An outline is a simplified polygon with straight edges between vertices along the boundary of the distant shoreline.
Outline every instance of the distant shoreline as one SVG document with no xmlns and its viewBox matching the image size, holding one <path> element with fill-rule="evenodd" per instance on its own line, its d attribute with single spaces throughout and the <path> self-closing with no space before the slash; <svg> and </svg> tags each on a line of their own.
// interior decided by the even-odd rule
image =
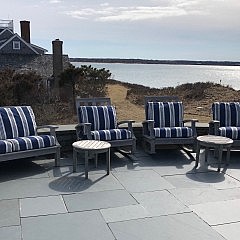
<svg viewBox="0 0 240 240">
<path fill-rule="evenodd" d="M 138 59 L 129 59 L 111 58 L 69 58 L 70 62 L 83 62 L 102 63 L 116 63 L 135 64 L 161 64 L 190 65 L 206 65 L 225 66 L 240 66 L 240 62 L 226 61 L 202 61 L 182 60 L 158 60 Z"/>
</svg>

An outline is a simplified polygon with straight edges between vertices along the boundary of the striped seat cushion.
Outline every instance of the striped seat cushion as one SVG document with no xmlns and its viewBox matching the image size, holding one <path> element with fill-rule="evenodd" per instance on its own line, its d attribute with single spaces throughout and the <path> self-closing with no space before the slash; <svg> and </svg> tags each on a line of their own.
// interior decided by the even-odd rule
<svg viewBox="0 0 240 240">
<path fill-rule="evenodd" d="M 54 146 L 56 145 L 56 140 L 54 136 L 48 135 L 43 135 L 41 136 L 34 136 L 24 137 L 20 137 L 13 139 L 8 139 L 7 141 L 12 144 L 13 152 L 20 151 L 35 149 L 37 149 Z"/>
<path fill-rule="evenodd" d="M 219 135 L 221 136 L 230 138 L 234 140 L 240 140 L 240 127 L 220 127 L 219 130 Z"/>
<path fill-rule="evenodd" d="M 4 140 L 5 139 L 11 139 L 19 137 L 28 137 L 26 136 L 36 135 L 36 126 L 35 117 L 31 107 L 29 106 L 20 106 L 16 107 L 0 107 L 0 139 Z"/>
<path fill-rule="evenodd" d="M 220 121 L 220 127 L 226 127 L 231 126 L 240 127 L 240 103 L 238 102 L 216 102 L 212 104 L 213 120 L 217 120 Z"/>
<path fill-rule="evenodd" d="M 131 139 L 132 137 L 132 133 L 129 131 L 125 129 L 111 129 L 109 130 L 103 130 L 95 131 L 91 131 L 92 139 L 97 140 L 107 140 L 105 141 L 114 140 L 118 140 Z"/>
<path fill-rule="evenodd" d="M 193 132 L 191 128 L 187 127 L 166 127 L 164 128 L 154 128 L 154 136 L 160 138 L 188 138 L 193 136 Z"/>
<path fill-rule="evenodd" d="M 154 127 L 158 128 L 167 127 L 183 127 L 183 106 L 182 102 L 148 102 L 146 112 L 146 119 L 149 120 L 154 120 Z"/>
<path fill-rule="evenodd" d="M 115 108 L 112 106 L 80 106 L 78 109 L 78 117 L 79 123 L 91 123 L 91 129 L 92 131 L 99 130 L 106 130 L 115 129 L 117 128 L 117 124 L 116 113 Z"/>
<path fill-rule="evenodd" d="M 0 154 L 11 153 L 12 151 L 12 144 L 6 140 L 0 140 Z"/>
</svg>

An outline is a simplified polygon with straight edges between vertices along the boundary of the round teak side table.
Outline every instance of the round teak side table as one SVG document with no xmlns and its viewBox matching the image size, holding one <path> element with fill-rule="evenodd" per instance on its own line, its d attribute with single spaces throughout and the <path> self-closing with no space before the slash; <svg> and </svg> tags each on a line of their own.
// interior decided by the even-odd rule
<svg viewBox="0 0 240 240">
<path fill-rule="evenodd" d="M 197 142 L 196 161 L 195 168 L 197 168 L 199 162 L 200 148 L 201 146 L 205 147 L 205 161 L 207 161 L 208 154 L 209 150 L 209 148 L 214 148 L 218 155 L 218 171 L 220 171 L 221 163 L 222 159 L 222 155 L 223 149 L 226 149 L 227 151 L 227 164 L 229 163 L 230 157 L 230 151 L 233 141 L 232 139 L 226 137 L 211 135 L 203 135 L 205 136 L 201 136 L 197 137 Z"/>
<path fill-rule="evenodd" d="M 97 154 L 102 153 L 106 153 L 107 169 L 107 173 L 109 176 L 110 170 L 110 150 L 111 144 L 107 142 L 102 141 L 90 140 L 83 140 L 75 142 L 72 144 L 73 150 L 73 172 L 76 172 L 77 164 L 78 152 L 84 152 L 85 156 L 85 179 L 88 179 L 88 170 L 89 172 L 88 165 L 88 161 L 91 155 L 92 157 L 93 153 L 97 158 Z"/>
</svg>

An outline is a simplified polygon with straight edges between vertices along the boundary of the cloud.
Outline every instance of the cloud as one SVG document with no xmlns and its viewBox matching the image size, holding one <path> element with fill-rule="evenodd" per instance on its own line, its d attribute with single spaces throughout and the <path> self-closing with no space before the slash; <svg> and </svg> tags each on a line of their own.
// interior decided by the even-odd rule
<svg viewBox="0 0 240 240">
<path fill-rule="evenodd" d="M 112 6 L 108 3 L 104 3 L 100 4 L 100 6 L 85 8 L 77 10 L 68 11 L 64 12 L 66 14 L 74 18 L 85 19 L 92 19 L 96 21 L 135 21 L 151 19 L 158 19 L 168 17 L 175 17 L 187 15 L 206 14 L 206 11 L 203 9 L 198 9 L 199 3 L 202 1 L 196 0 L 188 1 L 177 0 L 168 2 L 161 6 L 158 5 L 154 6 L 126 6 L 128 7 L 120 6 Z"/>
<path fill-rule="evenodd" d="M 50 0 L 49 3 L 52 4 L 57 4 L 63 2 L 60 0 Z"/>
</svg>

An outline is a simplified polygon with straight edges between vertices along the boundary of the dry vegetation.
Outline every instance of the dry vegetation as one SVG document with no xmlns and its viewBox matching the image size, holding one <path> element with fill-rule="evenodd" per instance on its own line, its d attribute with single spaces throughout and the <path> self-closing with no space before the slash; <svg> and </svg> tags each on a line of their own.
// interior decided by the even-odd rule
<svg viewBox="0 0 240 240">
<path fill-rule="evenodd" d="M 108 94 L 111 98 L 113 102 L 117 107 L 119 119 L 123 119 L 130 118 L 141 122 L 144 118 L 144 96 L 156 95 L 157 96 L 171 95 L 178 96 L 180 100 L 184 103 L 185 114 L 185 118 L 194 118 L 199 120 L 199 122 L 208 122 L 211 118 L 211 104 L 215 101 L 240 101 L 240 97 L 239 92 L 227 86 L 225 86 L 208 82 L 206 83 L 184 84 L 179 86 L 175 88 L 171 88 L 155 89 L 146 87 L 139 85 L 133 84 L 123 83 L 116 81 L 112 81 L 108 86 Z"/>
<path fill-rule="evenodd" d="M 103 81 L 100 79 L 93 81 L 84 81 L 80 78 L 78 83 L 75 87 L 75 95 L 79 95 L 83 97 L 90 97 L 109 96 L 117 109 L 118 120 L 122 120 L 131 119 L 140 122 L 144 120 L 144 96 L 151 95 L 173 95 L 178 96 L 181 101 L 183 101 L 185 109 L 185 118 L 195 118 L 202 122 L 208 122 L 211 117 L 210 111 L 211 105 L 214 101 L 240 101 L 239 92 L 229 87 L 218 84 L 214 84 L 209 82 L 205 83 L 185 84 L 179 86 L 175 88 L 171 87 L 167 88 L 159 89 L 150 88 L 135 84 L 130 84 L 112 80 Z M 0 71 L 0 106 L 21 105 L 31 105 L 35 113 L 38 125 L 47 124 L 72 124 L 77 123 L 77 119 L 73 102 L 72 91 L 67 91 L 67 88 L 61 88 L 66 95 L 60 100 L 52 97 L 43 81 L 41 77 L 34 72 L 20 73 L 10 69 Z"/>
</svg>

